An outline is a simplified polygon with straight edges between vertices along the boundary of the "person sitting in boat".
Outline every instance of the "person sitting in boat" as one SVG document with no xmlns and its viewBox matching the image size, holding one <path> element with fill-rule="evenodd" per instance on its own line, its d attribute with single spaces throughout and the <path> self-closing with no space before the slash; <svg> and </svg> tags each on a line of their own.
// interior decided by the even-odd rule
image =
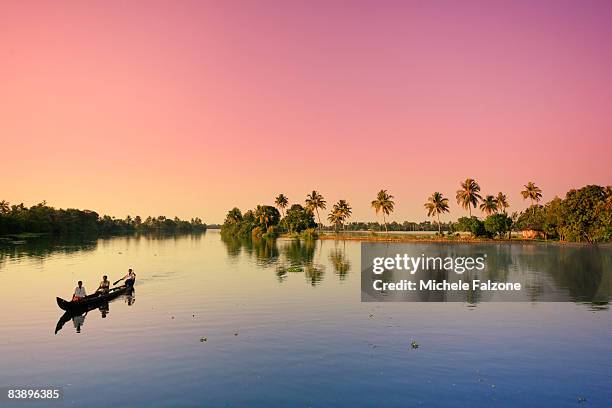
<svg viewBox="0 0 612 408">
<path fill-rule="evenodd" d="M 125 280 L 125 284 L 127 288 L 129 288 L 133 287 L 134 283 L 135 283 L 136 275 L 131 268 L 127 271 L 129 272 L 120 280 Z"/>
<path fill-rule="evenodd" d="M 81 285 L 83 285 L 83 281 L 78 281 L 78 285 L 75 289 L 73 294 L 72 301 L 79 301 L 86 297 L 86 293 L 85 288 Z"/>
<path fill-rule="evenodd" d="M 105 294 L 109 292 L 110 287 L 110 283 L 106 275 L 105 276 L 104 274 L 103 279 L 100 284 L 98 290 L 97 288 L 97 293 L 101 294 Z"/>
</svg>

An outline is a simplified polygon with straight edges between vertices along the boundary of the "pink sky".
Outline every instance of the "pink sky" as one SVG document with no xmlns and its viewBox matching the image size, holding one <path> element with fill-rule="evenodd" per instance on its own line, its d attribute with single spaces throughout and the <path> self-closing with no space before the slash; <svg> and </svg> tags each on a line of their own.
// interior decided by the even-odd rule
<svg viewBox="0 0 612 408">
<path fill-rule="evenodd" d="M 545 201 L 583 184 L 612 184 L 612 1 L 491 2 L 360 2 L 254 1 L 232 2 L 21 2 L 3 3 L 0 12 L 0 121 L 2 169 L 0 198 L 29 205 L 44 200 L 57 207 L 87 208 L 117 216 L 134 215 L 200 216 L 206 222 L 221 222 L 229 207 L 247 208 L 272 201 L 279 192 L 300 203 L 312 188 L 321 192 L 329 203 L 345 198 L 353 205 L 353 220 L 375 219 L 370 203 L 379 189 L 386 188 L 397 198 L 393 220 L 425 220 L 424 201 L 436 190 L 450 198 L 452 220 L 466 213 L 456 205 L 454 195 L 462 178 L 476 178 L 485 194 L 506 191 L 513 211 L 526 207 L 519 193 L 526 181 L 533 181 L 543 189 Z"/>
</svg>

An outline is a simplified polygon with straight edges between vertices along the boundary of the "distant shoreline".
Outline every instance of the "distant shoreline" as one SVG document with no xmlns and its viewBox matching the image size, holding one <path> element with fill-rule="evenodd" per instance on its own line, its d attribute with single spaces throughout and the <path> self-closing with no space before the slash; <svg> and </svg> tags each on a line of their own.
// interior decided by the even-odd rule
<svg viewBox="0 0 612 408">
<path fill-rule="evenodd" d="M 467 237 L 447 239 L 449 238 L 433 238 L 413 236 L 408 235 L 400 236 L 391 234 L 387 237 L 383 232 L 376 236 L 364 235 L 341 235 L 323 233 L 319 235 L 318 239 L 324 240 L 347 241 L 379 242 L 402 243 L 437 243 L 460 244 L 502 244 L 519 243 L 523 244 L 527 243 L 571 245 L 580 246 L 608 246 L 612 245 L 608 243 L 601 243 L 593 244 L 586 242 L 571 242 L 554 240 L 532 239 L 527 239 L 518 237 L 511 239 L 492 239 Z"/>
</svg>

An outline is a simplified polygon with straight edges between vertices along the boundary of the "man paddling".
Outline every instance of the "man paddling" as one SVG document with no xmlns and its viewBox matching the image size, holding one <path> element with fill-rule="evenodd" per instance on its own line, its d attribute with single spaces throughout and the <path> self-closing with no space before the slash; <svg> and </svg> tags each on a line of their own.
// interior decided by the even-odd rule
<svg viewBox="0 0 612 408">
<path fill-rule="evenodd" d="M 97 293 L 104 294 L 108 293 L 110 288 L 110 281 L 108 281 L 108 279 L 106 275 L 105 276 L 104 274 L 103 279 L 100 284 L 98 290 L 97 288 Z"/>
<path fill-rule="evenodd" d="M 73 294 L 72 301 L 79 301 L 86 297 L 86 293 L 85 289 L 82 285 L 82 281 L 78 281 L 78 285 L 75 289 Z"/>
<path fill-rule="evenodd" d="M 133 287 L 134 283 L 135 283 L 136 275 L 131 268 L 130 268 L 125 276 L 115 283 L 115 284 L 120 281 L 123 280 L 125 280 L 125 284 L 127 288 L 129 288 Z"/>
</svg>

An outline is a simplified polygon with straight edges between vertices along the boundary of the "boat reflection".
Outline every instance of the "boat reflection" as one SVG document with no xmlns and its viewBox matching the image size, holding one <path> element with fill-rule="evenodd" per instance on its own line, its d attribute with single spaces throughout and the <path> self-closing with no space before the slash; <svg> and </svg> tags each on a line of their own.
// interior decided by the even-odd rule
<svg viewBox="0 0 612 408">
<path fill-rule="evenodd" d="M 125 302 L 126 302 L 128 306 L 132 306 L 135 301 L 135 290 L 132 288 L 133 289 L 129 290 L 125 293 Z"/>
<path fill-rule="evenodd" d="M 94 304 L 90 307 L 76 311 L 67 311 L 61 316 L 56 325 L 55 330 L 55 335 L 63 328 L 65 324 L 71 320 L 76 331 L 76 333 L 81 333 L 81 330 L 85 322 L 85 318 L 90 311 L 97 309 L 99 310 L 102 318 L 106 318 L 109 313 L 110 308 L 109 304 L 120 298 L 118 297 L 115 299 L 101 303 Z M 123 295 L 126 303 L 130 306 L 135 302 L 135 290 L 133 288 Z"/>
</svg>

